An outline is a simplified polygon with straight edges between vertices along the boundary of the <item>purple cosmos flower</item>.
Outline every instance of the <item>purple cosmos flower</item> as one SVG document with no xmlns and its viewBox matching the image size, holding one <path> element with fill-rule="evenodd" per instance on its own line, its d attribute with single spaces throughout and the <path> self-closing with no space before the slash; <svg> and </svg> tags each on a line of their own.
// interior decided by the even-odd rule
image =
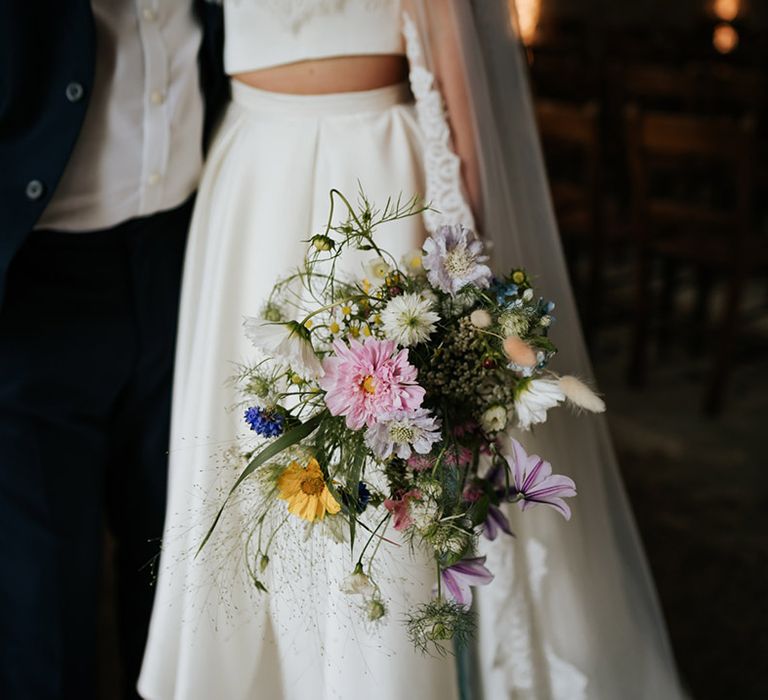
<svg viewBox="0 0 768 700">
<path fill-rule="evenodd" d="M 571 510 L 562 498 L 576 496 L 576 486 L 571 478 L 561 475 L 553 475 L 550 463 L 545 461 L 537 455 L 528 455 L 518 440 L 510 439 L 511 452 L 504 456 L 511 469 L 510 497 L 519 499 L 520 506 L 523 510 L 541 503 L 557 509 L 568 521 L 571 516 Z"/>
<path fill-rule="evenodd" d="M 460 605 L 469 606 L 472 602 L 471 586 L 487 585 L 494 579 L 494 575 L 484 566 L 487 557 L 480 557 L 463 559 L 455 564 L 446 568 L 441 571 L 441 577 L 447 596 Z"/>
<path fill-rule="evenodd" d="M 487 517 L 483 525 L 483 533 L 487 539 L 493 541 L 498 535 L 499 531 L 502 531 L 508 535 L 514 536 L 508 520 L 506 516 L 500 508 L 491 504 L 488 511 Z"/>
<path fill-rule="evenodd" d="M 424 246 L 425 255 L 422 262 L 430 283 L 441 290 L 454 296 L 465 286 L 471 284 L 484 288 L 490 285 L 492 274 L 490 268 L 484 264 L 489 258 L 483 254 L 483 246 L 472 230 L 460 225 L 452 226 L 445 225 L 441 227 L 426 240 Z"/>
</svg>

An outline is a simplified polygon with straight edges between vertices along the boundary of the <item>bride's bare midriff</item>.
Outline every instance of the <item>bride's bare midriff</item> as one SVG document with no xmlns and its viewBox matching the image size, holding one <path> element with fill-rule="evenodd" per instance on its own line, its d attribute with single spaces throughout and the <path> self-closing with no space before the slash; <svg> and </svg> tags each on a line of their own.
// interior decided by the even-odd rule
<svg viewBox="0 0 768 700">
<path fill-rule="evenodd" d="M 407 79 L 408 73 L 408 65 L 405 57 L 396 55 L 367 55 L 365 56 L 349 56 L 305 61 L 236 74 L 231 77 L 253 87 L 267 91 L 290 94 L 311 95 L 362 91 L 375 89 L 399 83 Z"/>
</svg>

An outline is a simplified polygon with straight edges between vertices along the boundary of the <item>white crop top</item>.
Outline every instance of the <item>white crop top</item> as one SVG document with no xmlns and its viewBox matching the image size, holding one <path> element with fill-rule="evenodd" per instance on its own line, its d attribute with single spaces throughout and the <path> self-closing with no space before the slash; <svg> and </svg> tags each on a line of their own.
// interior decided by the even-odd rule
<svg viewBox="0 0 768 700">
<path fill-rule="evenodd" d="M 405 48 L 402 33 L 401 0 L 225 0 L 225 70 L 229 75 L 306 60 L 353 55 L 390 54 L 405 55 Z"/>
</svg>

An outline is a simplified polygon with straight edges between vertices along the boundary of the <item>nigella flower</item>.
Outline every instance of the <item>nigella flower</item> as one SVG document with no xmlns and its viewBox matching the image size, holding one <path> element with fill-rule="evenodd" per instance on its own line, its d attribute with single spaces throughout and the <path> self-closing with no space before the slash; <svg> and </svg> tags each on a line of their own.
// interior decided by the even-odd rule
<svg viewBox="0 0 768 700">
<path fill-rule="evenodd" d="M 274 411 L 268 411 L 258 407 L 249 407 L 244 414 L 244 418 L 254 432 L 264 437 L 277 437 L 284 431 L 285 418 L 284 414 Z"/>
<path fill-rule="evenodd" d="M 461 225 L 451 226 L 446 225 L 441 227 L 426 240 L 424 245 L 425 255 L 422 263 L 427 272 L 429 283 L 454 297 L 466 285 L 473 284 L 482 288 L 488 287 L 492 278 L 491 270 L 484 264 L 489 258 L 483 254 L 483 245 L 471 230 Z"/>
<path fill-rule="evenodd" d="M 325 401 L 332 415 L 346 417 L 347 428 L 358 430 L 365 426 L 373 426 L 381 417 L 400 410 L 411 411 L 420 407 L 426 391 L 416 383 L 417 369 L 408 362 L 408 349 L 403 349 L 398 352 L 394 341 L 369 338 L 363 344 L 353 339 L 348 346 L 339 339 L 332 344 L 334 354 L 323 361 L 324 376 L 319 381 L 320 387 L 326 392 Z"/>
<path fill-rule="evenodd" d="M 497 506 L 491 504 L 485 521 L 483 524 L 483 533 L 487 539 L 494 541 L 501 530 L 510 536 L 514 536 L 510 526 L 509 520 L 502 510 Z"/>
<path fill-rule="evenodd" d="M 565 396 L 557 381 L 545 379 L 531 379 L 522 383 L 519 389 L 515 394 L 514 403 L 518 419 L 518 426 L 523 430 L 529 430 L 532 424 L 545 422 L 547 418 L 547 411 L 564 400 Z"/>
<path fill-rule="evenodd" d="M 381 320 L 385 336 L 401 346 L 407 347 L 417 345 L 426 341 L 435 330 L 436 324 L 440 319 L 439 315 L 432 310 L 433 304 L 419 294 L 402 294 L 391 299 L 381 313 Z"/>
<path fill-rule="evenodd" d="M 525 510 L 537 504 L 545 504 L 554 508 L 568 520 L 571 516 L 571 510 L 563 498 L 576 496 L 576 486 L 571 478 L 561 475 L 553 475 L 550 464 L 537 455 L 528 455 L 518 440 L 510 439 L 510 448 L 504 456 L 511 470 L 510 497 L 518 499 L 521 509 Z"/>
<path fill-rule="evenodd" d="M 254 346 L 267 353 L 274 358 L 282 361 L 289 365 L 292 370 L 304 378 L 315 379 L 323 376 L 323 368 L 313 349 L 309 330 L 300 323 L 293 321 L 274 323 L 254 318 L 247 318 L 244 323 L 246 335 Z"/>
<path fill-rule="evenodd" d="M 402 459 L 408 459 L 414 451 L 420 454 L 429 454 L 433 445 L 441 439 L 439 421 L 426 409 L 421 408 L 411 411 L 397 411 L 381 416 L 375 424 L 367 429 L 364 441 L 377 457 L 385 459 L 393 454 Z"/>
<path fill-rule="evenodd" d="M 447 596 L 460 605 L 468 607 L 472 602 L 472 595 L 471 586 L 488 585 L 495 577 L 485 566 L 486 556 L 473 558 L 465 558 L 453 565 L 441 570 L 441 577 Z"/>
</svg>

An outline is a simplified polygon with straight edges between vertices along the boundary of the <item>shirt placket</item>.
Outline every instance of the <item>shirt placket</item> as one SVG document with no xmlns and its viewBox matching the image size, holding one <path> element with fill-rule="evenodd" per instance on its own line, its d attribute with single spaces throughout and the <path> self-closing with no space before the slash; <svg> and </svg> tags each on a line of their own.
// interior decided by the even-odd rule
<svg viewBox="0 0 768 700">
<path fill-rule="evenodd" d="M 170 135 L 170 116 L 168 104 L 169 88 L 168 54 L 162 31 L 162 18 L 160 0 L 137 0 L 139 27 L 144 59 L 143 134 L 139 215 L 143 215 L 161 208 L 169 157 Z"/>
</svg>

